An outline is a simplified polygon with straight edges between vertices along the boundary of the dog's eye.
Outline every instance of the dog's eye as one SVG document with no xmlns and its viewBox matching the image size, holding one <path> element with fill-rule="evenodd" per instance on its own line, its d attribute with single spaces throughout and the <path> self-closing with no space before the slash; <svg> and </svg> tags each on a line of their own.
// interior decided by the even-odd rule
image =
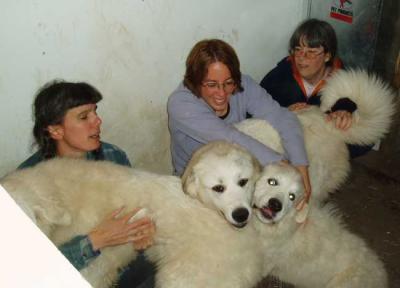
<svg viewBox="0 0 400 288">
<path fill-rule="evenodd" d="M 269 185 L 273 186 L 277 186 L 278 185 L 278 181 L 274 178 L 268 178 L 267 182 L 268 182 Z"/>
<path fill-rule="evenodd" d="M 244 178 L 245 179 L 240 179 L 238 183 L 238 184 L 240 187 L 244 187 L 248 182 L 248 179 Z"/>
<path fill-rule="evenodd" d="M 212 191 L 213 190 L 216 192 L 220 193 L 224 192 L 225 188 L 223 185 L 216 185 L 212 187 Z"/>
<path fill-rule="evenodd" d="M 292 201 L 294 201 L 296 198 L 295 194 L 291 193 L 289 193 L 289 199 Z"/>
</svg>

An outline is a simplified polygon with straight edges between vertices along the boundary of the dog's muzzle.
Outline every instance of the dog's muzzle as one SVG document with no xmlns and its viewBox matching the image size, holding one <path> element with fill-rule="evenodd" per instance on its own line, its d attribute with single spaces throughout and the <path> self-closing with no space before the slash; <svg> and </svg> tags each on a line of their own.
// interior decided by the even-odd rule
<svg viewBox="0 0 400 288">
<path fill-rule="evenodd" d="M 261 208 L 260 209 L 261 212 L 264 218 L 272 220 L 271 219 L 275 218 L 276 214 L 282 210 L 282 202 L 276 198 L 270 198 L 267 204 Z"/>
</svg>

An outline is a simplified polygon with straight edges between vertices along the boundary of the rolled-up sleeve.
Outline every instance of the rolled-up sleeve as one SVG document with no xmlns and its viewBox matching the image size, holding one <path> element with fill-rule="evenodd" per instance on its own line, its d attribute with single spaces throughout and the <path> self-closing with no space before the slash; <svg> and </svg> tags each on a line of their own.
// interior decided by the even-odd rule
<svg viewBox="0 0 400 288">
<path fill-rule="evenodd" d="M 62 253 L 78 271 L 88 266 L 88 264 L 92 261 L 98 256 L 100 255 L 100 251 L 94 251 L 91 243 L 89 239 L 86 235 L 78 235 L 73 238 L 69 241 L 65 243 L 58 247 L 58 248 Z"/>
</svg>

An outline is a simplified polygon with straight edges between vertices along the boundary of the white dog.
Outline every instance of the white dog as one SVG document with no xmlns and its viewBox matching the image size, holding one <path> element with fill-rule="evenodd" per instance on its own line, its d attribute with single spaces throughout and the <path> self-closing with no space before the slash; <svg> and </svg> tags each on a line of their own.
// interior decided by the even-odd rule
<svg viewBox="0 0 400 288">
<path fill-rule="evenodd" d="M 261 241 L 264 247 L 264 274 L 272 273 L 285 281 L 292 283 L 297 287 L 318 288 L 322 287 L 333 288 L 366 288 L 387 287 L 387 276 L 383 265 L 376 254 L 371 250 L 361 238 L 353 234 L 346 229 L 337 215 L 328 204 L 322 209 L 318 204 L 312 207 L 308 206 L 297 212 L 295 207 L 303 197 L 304 189 L 301 177 L 297 170 L 291 166 L 284 164 L 274 164 L 265 167 L 256 185 L 254 200 L 258 221 L 253 221 L 260 233 Z"/>
<path fill-rule="evenodd" d="M 15 200 L 55 244 L 59 245 L 79 234 L 86 234 L 112 211 L 124 205 L 129 209 L 136 207 L 146 207 L 156 224 L 155 244 L 146 250 L 147 254 L 159 267 L 156 279 L 157 287 L 185 288 L 190 287 L 239 287 L 253 287 L 262 277 L 262 264 L 263 258 L 259 256 L 261 252 L 256 231 L 248 225 L 238 231 L 216 212 L 183 193 L 180 178 L 171 176 L 162 176 L 120 166 L 110 163 L 68 159 L 48 160 L 32 168 L 15 172 L 5 177 L 0 182 Z M 208 198 L 226 197 L 225 193 L 232 193 L 231 213 L 224 211 L 225 215 L 237 226 L 243 226 L 247 221 L 242 209 L 249 209 L 258 168 L 253 158 L 242 149 L 225 147 L 237 151 L 238 157 L 220 157 L 218 150 L 223 148 L 222 144 L 210 144 L 211 148 L 203 154 L 209 165 L 196 168 L 196 181 L 209 184 L 219 196 L 214 196 L 201 192 L 204 201 L 208 203 Z M 80 272 L 94 287 L 108 287 L 116 279 L 118 269 L 127 265 L 136 255 L 131 244 L 103 249 L 101 255 Z M 208 182 L 210 175 L 217 178 L 217 182 Z"/>
<path fill-rule="evenodd" d="M 216 211 L 220 211 L 231 224 L 239 228 L 246 225 L 251 216 L 251 203 L 253 198 L 254 184 L 260 168 L 258 161 L 249 154 L 245 149 L 238 145 L 228 143 L 224 141 L 216 141 L 203 146 L 194 153 L 182 176 L 183 190 L 192 197 L 199 200 L 205 205 Z"/>
<path fill-rule="evenodd" d="M 312 107 L 298 111 L 296 113 L 303 127 L 304 136 L 309 162 L 309 171 L 311 184 L 313 191 L 311 200 L 320 202 L 326 199 L 329 193 L 334 191 L 345 181 L 350 169 L 348 150 L 345 144 L 372 144 L 382 138 L 388 131 L 394 110 L 393 93 L 381 80 L 374 76 L 361 71 L 339 71 L 331 77 L 323 91 L 321 102 L 321 107 Z M 249 119 L 238 124 L 236 128 L 251 136 L 280 153 L 284 153 L 279 135 L 270 124 L 262 120 Z M 353 122 L 351 128 L 346 131 L 336 129 L 331 122 L 326 122 L 324 112 L 329 111 L 332 106 L 338 99 L 347 97 L 357 104 L 357 109 L 353 114 Z"/>
</svg>

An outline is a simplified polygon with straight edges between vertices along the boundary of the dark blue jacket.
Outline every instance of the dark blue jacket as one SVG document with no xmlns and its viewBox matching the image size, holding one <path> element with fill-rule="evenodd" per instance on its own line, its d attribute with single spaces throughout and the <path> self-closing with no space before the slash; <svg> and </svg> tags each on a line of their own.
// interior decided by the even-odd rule
<svg viewBox="0 0 400 288">
<path fill-rule="evenodd" d="M 275 100 L 283 107 L 287 107 L 295 103 L 304 102 L 310 105 L 315 105 L 320 106 L 321 102 L 321 94 L 319 88 L 315 93 L 309 97 L 306 97 L 305 93 L 302 89 L 299 80 L 301 76 L 296 71 L 294 67 L 292 58 L 289 56 L 281 60 L 274 69 L 271 70 L 263 79 L 260 84 L 272 97 Z M 348 98 L 343 98 L 339 99 L 331 109 L 331 113 L 338 110 L 344 110 L 353 113 L 357 108 L 356 104 Z M 340 69 L 342 65 L 340 60 L 337 59 L 334 63 L 334 69 Z"/>
<path fill-rule="evenodd" d="M 302 89 L 302 84 L 299 83 L 301 77 L 294 67 L 292 57 L 288 56 L 281 60 L 274 69 L 271 70 L 263 79 L 260 84 L 272 97 L 275 100 L 282 106 L 287 107 L 293 104 L 301 102 L 305 102 L 310 105 L 315 105 L 320 106 L 321 102 L 321 94 L 319 89 L 316 89 L 310 97 L 306 97 L 305 93 Z M 326 113 L 334 112 L 339 110 L 343 110 L 352 113 L 357 109 L 357 105 L 343 94 L 343 98 L 341 98 L 331 107 L 329 111 L 323 111 Z M 371 149 L 373 145 L 367 145 L 363 146 L 357 145 L 348 145 L 350 157 L 353 158 L 363 155 Z M 343 68 L 340 59 L 335 59 L 333 66 L 334 70 Z"/>
</svg>

